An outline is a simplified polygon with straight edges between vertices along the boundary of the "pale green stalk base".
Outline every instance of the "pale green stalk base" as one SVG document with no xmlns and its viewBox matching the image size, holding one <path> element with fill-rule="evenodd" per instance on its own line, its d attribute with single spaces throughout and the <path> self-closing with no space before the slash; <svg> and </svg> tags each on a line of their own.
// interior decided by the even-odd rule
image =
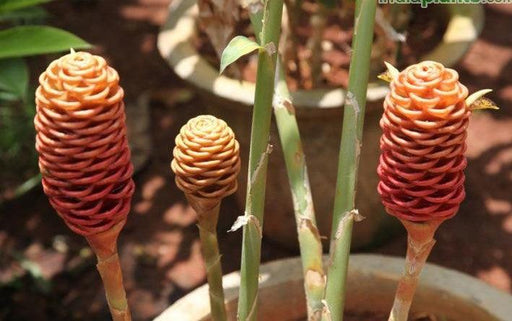
<svg viewBox="0 0 512 321">
<path fill-rule="evenodd" d="M 420 274 L 435 243 L 434 235 L 441 221 L 437 221 L 422 223 L 416 223 L 404 220 L 401 220 L 408 232 L 408 245 L 404 273 L 399 282 L 396 293 L 392 309 L 390 313 L 388 321 L 407 321 L 410 308 L 418 282 Z"/>
<path fill-rule="evenodd" d="M 345 300 L 345 288 L 350 246 L 351 233 L 354 219 L 358 216 L 355 206 L 355 194 L 364 120 L 370 61 L 376 6 L 376 0 L 357 0 L 356 5 L 354 35 L 352 45 L 352 51 L 349 73 L 349 82 L 344 112 L 342 135 L 339 160 L 333 217 L 330 254 L 331 258 L 328 273 L 325 299 L 326 303 L 324 320 L 341 321 L 343 317 L 343 312 Z"/>
<path fill-rule="evenodd" d="M 220 206 L 220 200 L 213 200 L 195 197 L 191 195 L 186 195 L 190 205 L 193 207 L 197 214 L 202 253 L 205 261 L 207 280 L 209 287 L 209 292 L 211 315 L 213 321 L 226 321 L 227 317 L 224 300 L 224 294 L 222 280 L 222 273 L 221 258 L 218 245 L 217 232 L 216 232 Z"/>
<path fill-rule="evenodd" d="M 268 156 L 271 150 L 268 144 L 272 106 L 277 50 L 279 44 L 281 21 L 283 6 L 283 0 L 266 0 L 263 15 L 263 24 L 260 43 L 265 49 L 259 50 L 255 99 L 253 114 L 249 157 L 248 182 L 245 213 L 245 222 L 243 230 L 243 237 L 241 267 L 241 280 L 238 307 L 238 319 L 242 321 L 252 321 L 257 320 L 257 301 L 262 231 L 265 194 L 266 176 Z"/>
</svg>

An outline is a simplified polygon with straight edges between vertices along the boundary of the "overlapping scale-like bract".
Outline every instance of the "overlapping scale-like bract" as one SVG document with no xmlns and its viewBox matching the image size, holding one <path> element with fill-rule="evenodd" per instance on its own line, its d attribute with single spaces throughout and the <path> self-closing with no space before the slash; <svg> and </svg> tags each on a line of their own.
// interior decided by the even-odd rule
<svg viewBox="0 0 512 321">
<path fill-rule="evenodd" d="M 236 177 L 240 170 L 239 144 L 236 140 L 233 132 L 223 120 L 210 115 L 202 115 L 189 120 L 181 129 L 175 140 L 176 145 L 173 151 L 173 159 L 171 165 L 177 186 L 185 193 L 197 197 L 211 199 L 219 199 L 234 193 L 237 187 Z"/>
<path fill-rule="evenodd" d="M 37 111 L 34 122 L 37 133 L 36 140 L 36 148 L 39 153 L 39 166 L 43 177 L 42 184 L 51 204 L 72 230 L 81 235 L 88 236 L 108 230 L 114 225 L 125 220 L 130 208 L 130 203 L 134 188 L 132 177 L 133 168 L 130 159 L 130 153 L 127 142 L 123 99 L 124 93 L 120 86 L 118 73 L 101 57 L 84 52 L 73 52 L 52 62 L 39 79 L 40 85 L 36 92 Z"/>
<path fill-rule="evenodd" d="M 378 169 L 379 180 L 378 191 L 388 213 L 404 220 L 423 222 L 431 220 L 444 220 L 455 215 L 465 195 L 464 186 L 466 159 L 464 155 L 466 147 L 466 132 L 471 112 L 465 102 L 468 92 L 467 88 L 459 82 L 457 72 L 436 62 L 426 61 L 408 67 L 391 82 L 391 90 L 384 102 L 384 113 L 380 122 L 383 133 L 380 143 L 381 153 Z"/>
</svg>

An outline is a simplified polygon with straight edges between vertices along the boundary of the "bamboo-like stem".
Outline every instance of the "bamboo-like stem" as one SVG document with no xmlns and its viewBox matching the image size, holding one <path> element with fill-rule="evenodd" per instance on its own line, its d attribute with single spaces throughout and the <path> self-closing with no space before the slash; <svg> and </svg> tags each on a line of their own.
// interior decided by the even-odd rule
<svg viewBox="0 0 512 321">
<path fill-rule="evenodd" d="M 392 309 L 390 313 L 388 321 L 407 321 L 409 311 L 419 279 L 420 274 L 435 243 L 434 234 L 442 221 L 434 221 L 422 223 L 417 223 L 405 220 L 401 220 L 408 233 L 408 243 L 405 267 L 403 275 L 399 282 L 396 293 Z"/>
<path fill-rule="evenodd" d="M 264 5 L 263 22 L 260 44 L 266 48 L 258 52 L 258 61 L 257 76 L 251 134 L 251 142 L 249 155 L 248 182 L 245 213 L 246 223 L 243 229 L 243 237 L 241 267 L 241 279 L 238 310 L 238 319 L 242 321 L 251 321 L 257 319 L 257 305 L 259 270 L 261 251 L 261 228 L 263 221 L 267 165 L 270 148 L 268 143 L 271 117 L 272 113 L 272 104 L 276 63 L 279 44 L 283 4 L 283 0 L 266 0 Z"/>
<path fill-rule="evenodd" d="M 310 59 L 312 86 L 317 88 L 321 80 L 322 70 L 322 45 L 323 36 L 327 23 L 327 14 L 328 12 L 326 7 L 320 3 L 318 3 L 318 9 L 316 13 L 311 16 L 310 21 L 313 30 L 312 37 L 308 40 L 307 46 L 311 54 Z"/>
<path fill-rule="evenodd" d="M 338 321 L 343 319 L 343 312 L 345 300 L 345 288 L 350 246 L 350 242 L 353 222 L 357 215 L 355 208 L 355 194 L 362 137 L 370 63 L 370 55 L 372 43 L 376 6 L 376 0 L 356 0 L 354 35 L 352 45 L 353 50 L 349 73 L 349 82 L 346 101 L 344 109 L 344 116 L 337 177 L 337 187 L 335 193 L 335 197 L 331 238 L 330 258 L 325 299 L 327 313 L 326 320 Z"/>
<path fill-rule="evenodd" d="M 121 268 L 117 251 L 117 240 L 120 232 L 126 221 L 122 221 L 114 226 L 110 229 L 104 232 L 85 237 L 96 255 L 98 260 L 97 267 L 104 285 L 107 301 L 112 317 L 113 321 L 131 321 L 131 316 L 127 302 L 123 281 Z"/>
<path fill-rule="evenodd" d="M 227 321 L 227 316 L 224 301 L 224 295 L 222 279 L 222 274 L 221 257 L 219 251 L 217 235 L 217 225 L 221 201 L 217 199 L 212 200 L 196 197 L 190 194 L 186 194 L 189 203 L 196 212 L 198 219 L 198 225 L 200 237 L 202 252 L 205 262 L 207 276 L 207 280 L 209 287 L 209 293 L 211 313 L 212 320 L 217 321 Z"/>
<path fill-rule="evenodd" d="M 275 88 L 273 103 L 275 116 L 283 152 L 293 199 L 293 203 L 304 275 L 304 282 L 308 312 L 308 320 L 312 321 L 319 320 L 323 306 L 322 302 L 325 290 L 325 276 L 322 259 L 322 246 L 319 233 L 316 224 L 316 220 L 306 162 L 294 109 L 291 100 L 291 96 L 286 82 L 284 68 L 281 62 L 282 57 L 278 54 Z M 261 25 L 256 23 L 262 19 L 261 12 L 251 12 L 250 18 L 258 39 L 260 32 Z"/>
<path fill-rule="evenodd" d="M 320 236 L 316 224 L 315 214 L 305 157 L 303 150 L 298 126 L 286 81 L 284 75 L 284 69 L 278 60 L 277 79 L 274 102 L 274 111 L 291 189 L 299 242 L 304 278 L 304 282 L 308 311 L 308 321 L 320 320 L 323 305 L 322 302 L 325 290 L 325 276 L 322 259 L 322 246 Z"/>
</svg>

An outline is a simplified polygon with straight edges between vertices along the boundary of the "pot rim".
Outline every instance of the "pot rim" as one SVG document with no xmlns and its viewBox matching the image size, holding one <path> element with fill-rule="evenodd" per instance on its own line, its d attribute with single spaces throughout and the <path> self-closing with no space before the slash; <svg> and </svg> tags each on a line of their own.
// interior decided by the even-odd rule
<svg viewBox="0 0 512 321">
<path fill-rule="evenodd" d="M 471 304 L 486 312 L 496 320 L 504 321 L 509 320 L 512 313 L 512 296 L 487 284 L 480 280 L 460 272 L 433 264 L 427 263 L 421 274 L 417 296 L 432 289 L 441 294 L 446 294 Z M 404 258 L 373 254 L 355 254 L 350 256 L 348 275 L 348 279 L 357 275 L 372 275 L 376 280 L 391 281 L 396 285 L 402 273 L 404 264 Z M 185 321 L 191 321 L 190 314 L 192 306 L 196 317 L 193 321 L 203 320 L 209 316 L 208 284 L 205 284 L 177 301 L 157 317 L 154 321 L 180 320 Z M 296 257 L 273 261 L 262 265 L 260 269 L 260 289 L 265 288 L 269 289 L 292 280 L 302 279 L 302 268 L 300 258 Z M 223 280 L 225 291 L 225 303 L 237 300 L 240 281 L 240 273 L 236 271 L 224 276 Z M 324 263 L 328 262 L 327 254 L 324 258 Z"/>
<path fill-rule="evenodd" d="M 198 87 L 222 98 L 249 106 L 253 105 L 255 86 L 252 82 L 236 80 L 222 75 L 201 57 L 189 41 L 196 33 L 196 25 L 195 21 L 198 14 L 197 0 L 174 0 L 169 7 L 169 14 L 165 23 L 158 35 L 157 46 L 160 54 L 178 76 Z M 481 32 L 484 21 L 484 13 L 481 4 L 463 6 L 452 4 L 442 5 L 448 8 L 449 21 L 441 43 L 419 60 L 435 60 L 448 67 L 454 65 L 465 53 Z M 341 108 L 345 100 L 346 89 L 333 89 L 298 90 L 291 93 L 292 99 L 296 107 L 311 108 Z M 388 86 L 378 82 L 370 82 L 367 94 L 367 101 L 377 101 L 385 97 L 388 92 Z"/>
</svg>

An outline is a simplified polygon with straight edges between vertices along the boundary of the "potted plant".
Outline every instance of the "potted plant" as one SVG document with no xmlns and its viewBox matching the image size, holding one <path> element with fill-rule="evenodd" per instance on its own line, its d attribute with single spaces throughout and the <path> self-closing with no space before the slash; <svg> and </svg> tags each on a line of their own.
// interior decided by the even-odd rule
<svg viewBox="0 0 512 321">
<path fill-rule="evenodd" d="M 169 64 L 177 75 L 194 85 L 203 95 L 211 113 L 227 121 L 237 134 L 243 155 L 248 153 L 250 135 L 248 126 L 255 88 L 254 81 L 241 80 L 219 74 L 214 65 L 199 53 L 194 46 L 200 32 L 198 25 L 198 7 L 195 0 L 174 1 L 170 7 L 168 20 L 158 37 L 158 47 L 162 56 Z M 317 213 L 317 225 L 322 235 L 327 235 L 331 228 L 331 214 L 333 203 L 336 167 L 335 163 L 328 161 L 337 158 L 340 131 L 339 120 L 343 113 L 342 108 L 346 98 L 346 90 L 339 86 L 335 88 L 326 88 L 298 89 L 290 93 L 295 110 L 295 116 L 301 131 L 303 146 L 311 171 L 310 180 Z M 371 77 L 367 96 L 369 101 L 364 132 L 365 147 L 362 151 L 362 164 L 359 174 L 361 184 L 358 188 L 358 207 L 367 214 L 367 224 L 356 227 L 353 240 L 354 249 L 370 245 L 391 234 L 393 221 L 386 219 L 376 193 L 377 179 L 373 172 L 377 165 L 378 143 L 380 133 L 378 126 L 380 115 L 380 100 L 384 97 L 388 90 L 386 85 Z M 267 237 L 290 248 L 296 248 L 296 233 L 293 227 L 294 217 L 291 211 L 292 196 L 287 186 L 283 183 L 287 178 L 276 125 L 272 125 L 271 140 L 276 156 L 269 160 L 268 195 L 266 203 L 267 210 L 274 214 L 265 221 L 264 233 Z M 435 60 L 449 66 L 455 63 L 464 53 L 480 32 L 483 22 L 483 15 L 481 6 L 442 5 L 436 8 L 445 12 L 438 17 L 446 17 L 446 26 L 442 40 L 430 52 L 426 52 L 417 60 Z M 240 188 L 236 195 L 242 205 L 245 198 L 246 175 L 239 175 Z M 247 170 L 247 163 L 242 161 L 242 170 Z M 380 67 L 382 59 L 372 58 L 379 61 Z"/>
<path fill-rule="evenodd" d="M 237 320 L 295 320 L 303 318 L 310 320 L 342 320 L 345 310 L 349 306 L 359 312 L 369 309 L 373 313 L 382 313 L 390 298 L 374 297 L 372 292 L 381 293 L 381 281 L 358 279 L 357 272 L 348 277 L 348 272 L 352 227 L 364 218 L 355 204 L 356 184 L 362 145 L 376 3 L 371 0 L 356 1 L 355 28 L 339 155 L 329 256 L 325 263 L 322 259 L 322 249 L 299 131 L 279 52 L 280 31 L 283 1 L 266 0 L 262 7 L 252 8 L 250 16 L 257 35 L 255 41 L 243 36 L 233 38 L 222 53 L 220 71 L 250 52 L 257 51 L 258 63 L 249 152 L 245 212 L 234 222 L 231 232 L 243 228 L 243 243 L 236 316 Z M 434 234 L 443 221 L 454 216 L 464 198 L 465 140 L 469 117 L 473 109 L 496 108 L 484 95 L 491 90 L 482 90 L 468 96 L 468 89 L 460 83 L 457 72 L 435 61 L 424 61 L 408 67 L 401 72 L 386 62 L 388 72 L 382 77 L 390 82 L 390 91 L 386 96 L 380 124 L 382 131 L 380 142 L 381 154 L 377 171 L 379 178 L 378 191 L 387 212 L 400 220 L 408 232 L 408 247 L 404 272 L 398 279 L 398 285 L 388 321 L 407 321 L 420 276 L 434 242 Z M 226 130 L 226 124 L 211 115 L 192 120 L 179 131 L 173 153 L 172 167 L 177 185 L 183 191 L 198 213 L 201 240 L 207 264 L 208 289 L 213 320 L 227 320 L 236 314 L 225 303 L 218 250 L 214 241 L 219 199 L 237 189 L 234 177 L 239 170 L 238 145 L 231 130 Z M 302 278 L 306 304 L 304 310 L 296 309 L 299 289 L 292 291 L 286 282 L 279 282 L 261 272 L 259 264 L 263 229 L 267 168 L 272 150 L 269 140 L 272 110 L 275 114 L 294 203 L 295 220 L 301 254 Z M 421 306 L 420 311 L 463 320 L 473 317 L 501 320 L 505 317 L 471 304 L 466 310 L 464 301 L 454 299 L 450 304 L 452 311 Z M 209 316 L 194 306 L 194 296 L 163 317 L 200 320 Z M 206 215 L 215 222 L 208 224 L 209 238 L 203 237 L 206 229 L 201 222 Z M 286 275 L 292 275 L 293 266 L 285 264 L 280 267 Z M 264 293 L 265 299 L 259 299 L 267 277 L 270 291 Z M 441 288 L 431 287 L 431 297 L 440 295 Z M 370 265 L 363 257 L 361 270 Z M 349 305 L 353 290 L 356 304 Z M 347 285 L 350 281 L 357 285 L 350 291 Z M 505 295 L 499 300 L 510 301 L 510 297 Z M 366 291 L 358 297 L 357 288 Z M 183 313 L 183 306 L 189 311 L 188 316 Z M 418 296 L 428 296 L 426 290 Z M 260 309 L 262 302 L 269 306 Z M 392 264 L 392 260 L 380 260 Z M 207 258 L 213 253 L 213 260 Z"/>
<path fill-rule="evenodd" d="M 250 12 L 257 34 L 256 41 L 240 36 L 233 38 L 222 53 L 221 71 L 244 55 L 257 51 L 258 63 L 249 152 L 245 211 L 233 224 L 231 231 L 244 230 L 236 318 L 247 321 L 262 319 L 281 320 L 304 318 L 311 320 L 342 320 L 345 309 L 353 309 L 356 314 L 369 308 L 374 315 L 388 309 L 395 286 L 393 280 L 399 282 L 388 321 L 406 321 L 417 287 L 416 311 L 462 320 L 473 318 L 503 320 L 509 316 L 510 296 L 502 295 L 456 273 L 429 268 L 439 279 L 431 285 L 419 285 L 419 275 L 434 244 L 434 233 L 443 221 L 455 215 L 464 197 L 465 140 L 469 116 L 474 109 L 497 108 L 484 95 L 491 90 L 481 90 L 469 96 L 456 71 L 431 60 L 414 64 L 401 71 L 386 63 L 388 71 L 383 78 L 390 82 L 390 91 L 385 98 L 381 127 L 378 192 L 387 212 L 401 221 L 409 235 L 405 269 L 401 277 L 395 275 L 397 260 L 368 256 L 355 257 L 349 275 L 349 260 L 352 226 L 363 219 L 355 202 L 357 175 L 361 154 L 376 2 L 372 0 L 357 0 L 355 10 L 355 27 L 339 155 L 329 256 L 324 260 L 304 154 L 293 106 L 278 49 L 283 8 L 283 0 L 266 0 L 263 5 Z M 135 186 L 131 176 L 133 172 L 126 133 L 123 96 L 117 72 L 101 57 L 71 50 L 69 54 L 51 63 L 39 78 L 40 84 L 36 92 L 37 111 L 35 116 L 36 142 L 44 191 L 55 209 L 73 231 L 87 238 L 98 259 L 97 267 L 104 283 L 110 311 L 114 320 L 131 321 L 116 245 L 118 236 L 126 220 Z M 171 166 L 177 186 L 183 191 L 197 214 L 202 250 L 206 264 L 210 316 L 201 308 L 184 304 L 193 318 L 208 318 L 223 321 L 234 316 L 232 295 L 226 295 L 230 278 L 222 278 L 221 259 L 216 235 L 221 199 L 235 192 L 238 186 L 237 176 L 240 171 L 240 146 L 227 123 L 212 115 L 195 117 L 184 126 L 176 137 Z M 300 261 L 279 262 L 260 268 L 267 169 L 272 150 L 269 140 L 272 111 L 275 115 L 294 202 L 295 222 L 301 254 Z M 421 304 L 441 296 L 443 302 L 434 306 Z M 305 304 L 300 305 L 296 299 L 302 299 L 299 288 L 304 290 Z M 474 298 L 471 287 L 478 288 Z M 482 293 L 481 302 L 473 301 Z M 454 290 L 445 293 L 447 285 Z M 451 286 L 449 280 L 459 280 Z"/>
</svg>

